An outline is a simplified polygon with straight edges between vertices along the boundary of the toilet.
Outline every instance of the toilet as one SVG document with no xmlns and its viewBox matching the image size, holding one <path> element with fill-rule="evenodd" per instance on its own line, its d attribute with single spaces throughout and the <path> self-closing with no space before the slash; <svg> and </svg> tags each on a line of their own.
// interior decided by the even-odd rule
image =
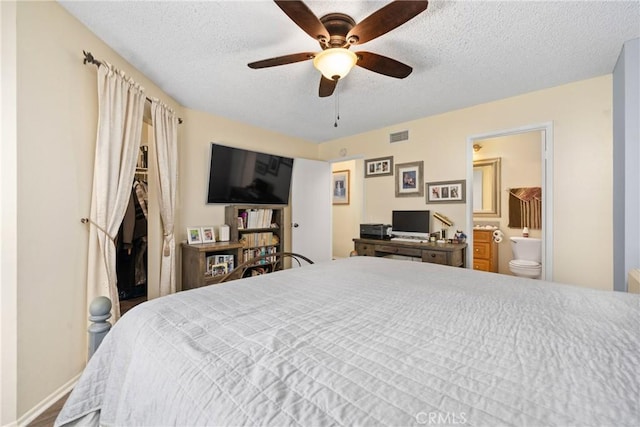
<svg viewBox="0 0 640 427">
<path fill-rule="evenodd" d="M 541 261 L 541 238 L 510 237 L 513 258 L 509 263 L 510 271 L 516 276 L 538 279 L 541 277 L 542 268 Z"/>
</svg>

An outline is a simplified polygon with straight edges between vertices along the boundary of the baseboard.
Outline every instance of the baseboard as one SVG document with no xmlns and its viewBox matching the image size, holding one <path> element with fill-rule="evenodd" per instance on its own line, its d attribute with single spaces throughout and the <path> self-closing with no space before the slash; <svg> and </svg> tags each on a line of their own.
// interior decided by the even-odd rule
<svg viewBox="0 0 640 427">
<path fill-rule="evenodd" d="M 72 390 L 78 381 L 82 373 L 81 372 L 69 381 L 28 411 L 17 420 L 15 424 L 10 424 L 9 427 L 25 427 L 27 426 L 50 407 Z"/>
</svg>

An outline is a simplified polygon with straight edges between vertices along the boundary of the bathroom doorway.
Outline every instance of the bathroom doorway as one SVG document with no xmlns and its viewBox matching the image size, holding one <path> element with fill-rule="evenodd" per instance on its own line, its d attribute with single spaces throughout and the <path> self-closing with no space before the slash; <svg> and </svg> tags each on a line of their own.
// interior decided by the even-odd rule
<svg viewBox="0 0 640 427">
<path fill-rule="evenodd" d="M 541 229 L 529 230 L 531 237 L 539 237 L 542 241 L 542 279 L 552 280 L 552 162 L 552 146 L 553 136 L 551 123 L 540 124 L 470 136 L 467 140 L 467 226 L 469 233 L 469 248 L 473 248 L 473 228 L 476 224 L 497 226 L 504 235 L 499 243 L 493 243 L 498 250 L 499 273 L 510 274 L 508 263 L 511 258 L 511 248 L 509 237 L 522 235 L 522 228 L 509 228 L 509 207 L 510 189 L 517 187 L 540 187 L 542 196 Z M 494 189 L 496 201 L 481 214 L 478 213 L 479 205 L 478 200 L 474 203 L 474 160 L 492 160 L 494 164 L 497 159 L 500 166 Z M 467 265 L 473 267 L 473 250 L 467 250 Z M 476 208 L 474 216 L 474 204 Z M 477 190 L 475 195 L 478 199 Z"/>
</svg>

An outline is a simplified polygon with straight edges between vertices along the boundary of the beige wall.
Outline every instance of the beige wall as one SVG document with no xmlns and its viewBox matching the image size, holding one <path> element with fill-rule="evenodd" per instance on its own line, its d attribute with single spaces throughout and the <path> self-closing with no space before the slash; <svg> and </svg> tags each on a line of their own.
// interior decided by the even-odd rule
<svg viewBox="0 0 640 427">
<path fill-rule="evenodd" d="M 185 109 L 184 114 L 185 125 L 179 143 L 180 166 L 179 181 L 180 196 L 177 203 L 176 242 L 186 241 L 186 227 L 212 225 L 216 227 L 224 223 L 224 205 L 206 203 L 211 146 L 211 142 L 272 154 L 293 157 L 317 159 L 318 146 L 300 139 L 287 136 L 223 118 L 193 110 Z M 290 250 L 290 210 L 287 206 L 285 210 L 285 248 Z M 178 264 L 178 272 L 182 271 Z"/>
<path fill-rule="evenodd" d="M 17 150 L 16 109 L 17 102 L 16 93 L 16 3 L 0 2 L 0 142 L 0 317 L 0 425 L 6 425 L 16 419 L 17 355 L 17 234 Z"/>
<path fill-rule="evenodd" d="M 499 195 L 501 199 L 501 216 L 497 218 L 474 218 L 474 223 L 497 222 L 505 236 L 498 246 L 499 262 L 499 273 L 511 275 L 508 264 L 512 257 L 509 237 L 522 235 L 522 229 L 508 228 L 509 214 L 508 205 L 510 188 L 527 187 L 542 187 L 541 175 L 542 131 L 532 131 L 530 132 L 476 141 L 482 146 L 481 150 L 473 155 L 473 160 L 479 160 L 499 157 L 501 161 L 501 185 Z M 530 237 L 541 237 L 541 229 L 529 229 Z"/>
<path fill-rule="evenodd" d="M 348 170 L 350 179 L 349 192 L 350 190 L 349 205 L 334 205 L 332 211 L 333 219 L 332 221 L 333 245 L 332 253 L 334 258 L 341 258 L 348 257 L 354 249 L 354 245 L 351 239 L 359 236 L 359 226 L 361 222 L 361 216 L 363 205 L 363 180 L 364 172 L 363 168 L 364 164 L 363 159 L 332 163 L 332 169 L 334 172 Z"/>
<path fill-rule="evenodd" d="M 611 75 L 590 79 L 400 124 L 325 143 L 320 146 L 320 157 L 324 159 L 339 158 L 340 149 L 346 148 L 349 155 L 362 155 L 366 158 L 394 155 L 394 163 L 425 160 L 425 182 L 466 179 L 467 140 L 469 136 L 478 135 L 552 121 L 554 137 L 553 168 L 553 277 L 555 281 L 608 290 L 612 290 L 612 233 L 612 82 Z M 364 180 L 364 216 L 367 222 L 389 222 L 392 209 L 430 209 L 443 213 L 455 222 L 454 228 L 464 227 L 466 222 L 466 205 L 428 205 L 423 198 L 394 198 L 394 177 L 379 177 Z M 410 138 L 408 142 L 389 144 L 389 133 L 408 129 Z"/>
<path fill-rule="evenodd" d="M 2 424 L 27 416 L 71 381 L 84 367 L 86 355 L 86 320 L 85 286 L 87 270 L 86 257 L 88 230 L 79 220 L 89 214 L 97 115 L 96 66 L 82 64 L 82 51 L 87 50 L 121 68 L 145 87 L 148 95 L 160 97 L 180 113 L 179 106 L 145 77 L 124 61 L 55 2 L 17 2 L 16 10 L 15 48 L 17 52 L 16 69 L 17 76 L 16 141 L 17 152 L 13 166 L 17 172 L 16 201 L 3 200 L 3 209 L 16 209 L 17 221 L 12 230 L 3 226 L 3 233 L 15 231 L 17 237 L 17 256 L 12 266 L 17 270 L 16 280 L 6 286 L 14 286 L 17 300 L 14 304 L 17 339 L 12 345 L 17 361 L 11 366 L 5 364 L 4 352 L 11 349 L 9 338 L 2 335 L 3 372 L 15 371 L 16 379 L 13 389 L 2 395 Z M 6 404 L 9 393 L 15 395 L 15 401 Z M 2 322 L 4 326 L 6 310 L 3 305 Z M 7 30 L 3 24 L 3 44 Z M 3 12 L 9 7 L 2 1 Z M 6 169 L 2 170 L 3 185 Z M 6 259 L 3 251 L 3 265 Z"/>
</svg>

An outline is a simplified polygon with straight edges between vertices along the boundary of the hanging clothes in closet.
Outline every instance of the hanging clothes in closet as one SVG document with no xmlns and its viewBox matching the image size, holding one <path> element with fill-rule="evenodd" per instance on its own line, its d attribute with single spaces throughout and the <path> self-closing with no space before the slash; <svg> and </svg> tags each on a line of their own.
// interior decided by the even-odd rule
<svg viewBox="0 0 640 427">
<path fill-rule="evenodd" d="M 117 272 L 119 296 L 121 300 L 139 297 L 147 294 L 147 218 L 148 214 L 147 207 L 148 202 L 147 189 L 147 183 L 140 179 L 135 179 L 132 186 L 131 195 L 124 218 L 119 231 L 117 242 Z"/>
</svg>

